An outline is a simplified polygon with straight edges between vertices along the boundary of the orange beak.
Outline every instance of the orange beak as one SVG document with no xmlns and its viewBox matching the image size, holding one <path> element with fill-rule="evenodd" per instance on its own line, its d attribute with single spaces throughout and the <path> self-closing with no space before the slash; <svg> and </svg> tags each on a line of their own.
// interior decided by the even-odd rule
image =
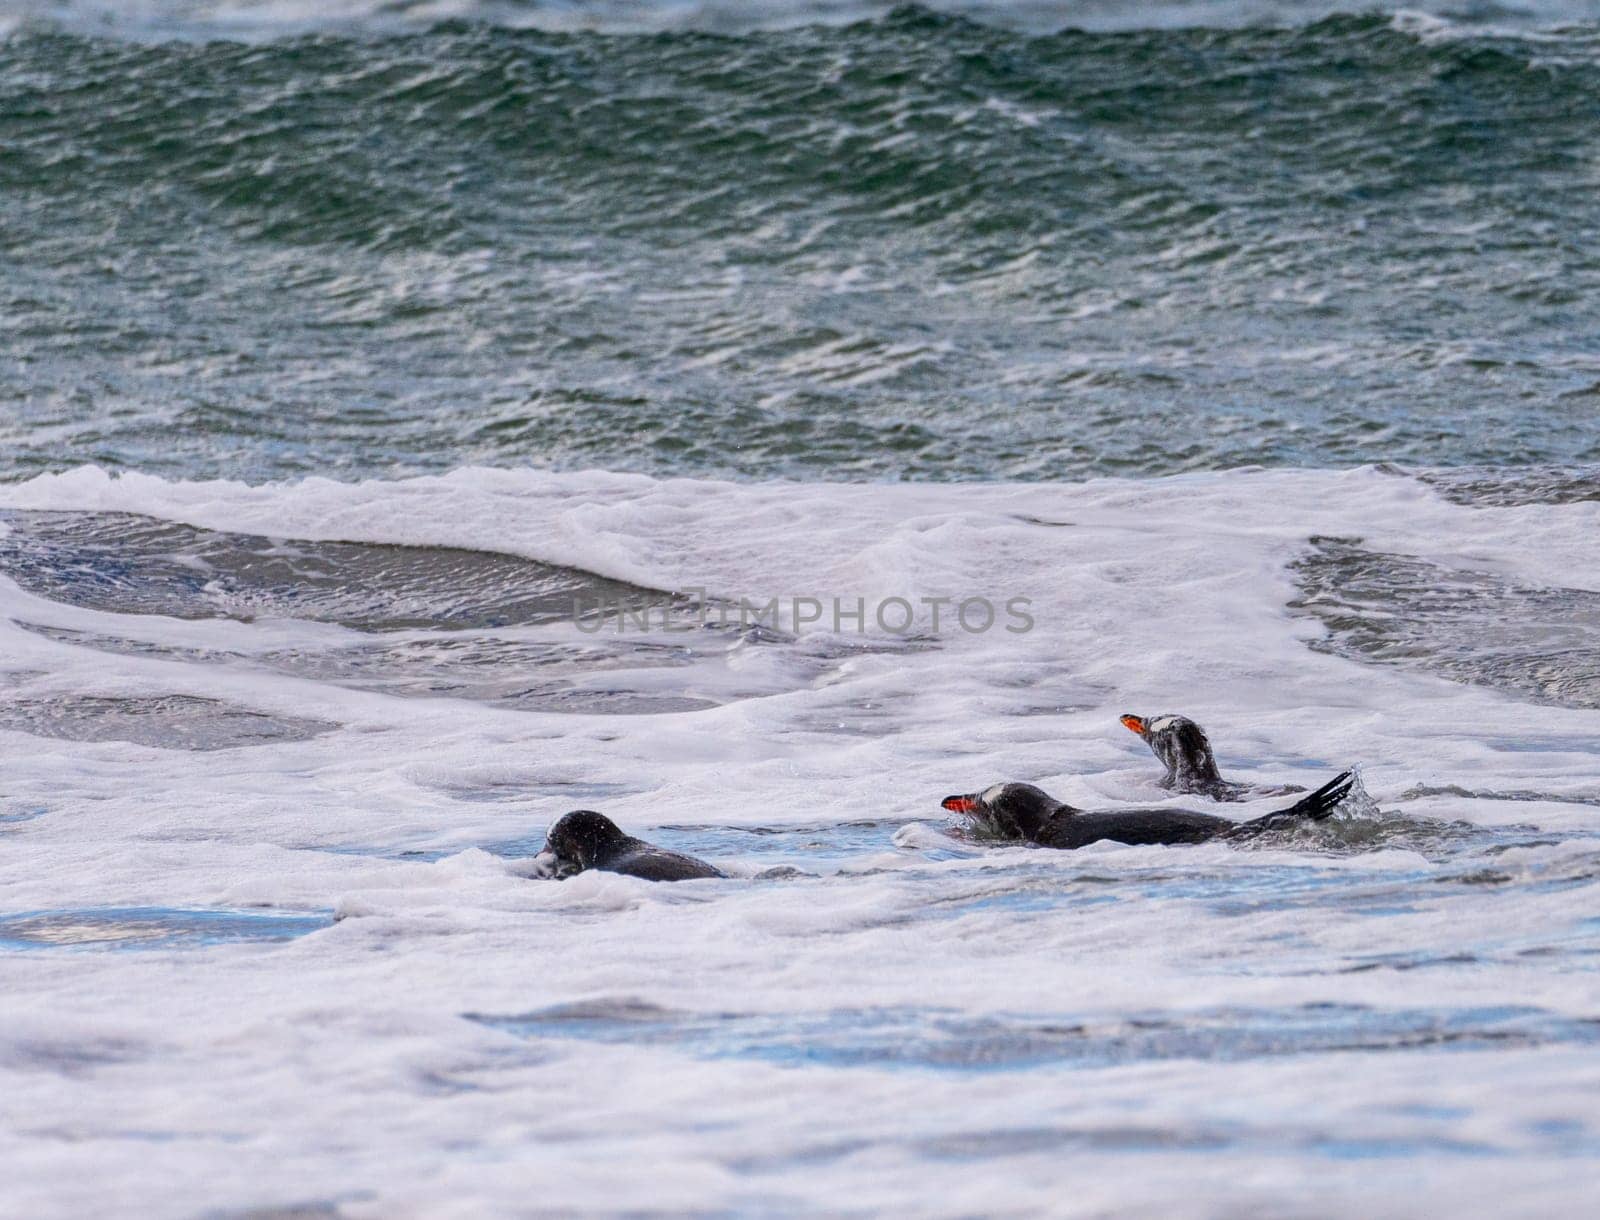
<svg viewBox="0 0 1600 1220">
<path fill-rule="evenodd" d="M 942 807 L 948 811 L 965 814 L 973 814 L 978 812 L 978 802 L 973 796 L 949 796 L 943 800 Z"/>
<path fill-rule="evenodd" d="M 1120 718 L 1121 723 L 1128 729 L 1133 732 L 1143 734 L 1145 730 L 1145 721 L 1141 717 L 1131 714 L 1123 714 Z"/>
</svg>

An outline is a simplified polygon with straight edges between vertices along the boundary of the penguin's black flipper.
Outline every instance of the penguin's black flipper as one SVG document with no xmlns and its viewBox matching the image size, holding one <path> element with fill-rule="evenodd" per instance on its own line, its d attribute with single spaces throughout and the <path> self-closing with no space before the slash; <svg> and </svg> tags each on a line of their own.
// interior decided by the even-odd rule
<svg viewBox="0 0 1600 1220">
<path fill-rule="evenodd" d="M 1352 790 L 1355 780 L 1353 771 L 1347 770 L 1289 807 L 1240 824 L 1228 837 L 1243 837 L 1289 825 L 1301 819 L 1319 821 L 1328 818 Z"/>
</svg>

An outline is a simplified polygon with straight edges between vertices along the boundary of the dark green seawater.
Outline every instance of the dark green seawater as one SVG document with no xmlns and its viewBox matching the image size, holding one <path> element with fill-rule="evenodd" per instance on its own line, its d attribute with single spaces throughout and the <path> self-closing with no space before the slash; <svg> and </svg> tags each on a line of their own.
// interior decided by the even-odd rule
<svg viewBox="0 0 1600 1220">
<path fill-rule="evenodd" d="M 1296 26 L 1035 32 L 907 7 L 855 24 L 654 33 L 551 32 L 466 23 L 283 34 L 244 42 L 93 33 L 93 23 L 20 23 L 0 45 L 0 478 L 93 463 L 179 478 L 397 475 L 481 463 L 800 479 L 1060 479 L 1267 464 L 1547 465 L 1568 468 L 1600 460 L 1600 23 L 1515 28 L 1340 14 Z"/>
</svg>

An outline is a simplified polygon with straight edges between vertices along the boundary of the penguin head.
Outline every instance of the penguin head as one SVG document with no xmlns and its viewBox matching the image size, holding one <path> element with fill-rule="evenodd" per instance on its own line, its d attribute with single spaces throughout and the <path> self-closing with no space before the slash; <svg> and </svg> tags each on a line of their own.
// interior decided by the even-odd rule
<svg viewBox="0 0 1600 1220">
<path fill-rule="evenodd" d="M 1125 713 L 1120 718 L 1123 725 L 1131 731 L 1138 733 L 1168 770 L 1162 785 L 1182 791 L 1223 783 L 1207 736 L 1198 724 L 1189 718 L 1173 713 L 1147 718 Z"/>
<path fill-rule="evenodd" d="M 1024 783 L 1000 783 L 974 794 L 949 796 L 941 803 L 944 809 L 974 818 L 975 824 L 1000 837 L 1033 839 L 1050 817 L 1065 807 L 1037 786 Z"/>
<path fill-rule="evenodd" d="M 594 867 L 615 855 L 627 845 L 628 837 L 608 818 L 593 810 L 576 810 L 563 815 L 548 831 L 544 848 L 537 858 L 539 863 L 558 877 L 565 877 Z"/>
</svg>

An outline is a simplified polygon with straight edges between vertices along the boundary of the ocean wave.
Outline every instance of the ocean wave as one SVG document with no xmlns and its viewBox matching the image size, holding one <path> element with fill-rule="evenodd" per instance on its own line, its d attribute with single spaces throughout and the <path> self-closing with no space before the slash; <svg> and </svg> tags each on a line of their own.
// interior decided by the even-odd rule
<svg viewBox="0 0 1600 1220">
<path fill-rule="evenodd" d="M 1374 16 L 1332 18 L 1302 29 L 1024 37 L 915 9 L 839 31 L 788 30 L 731 41 L 693 35 L 635 38 L 524 34 L 459 25 L 382 41 L 308 37 L 270 45 L 132 46 L 66 35 L 27 35 L 0 49 L 0 66 L 9 66 L 0 180 L 38 196 L 114 193 L 104 206 L 159 205 L 221 220 L 244 236 L 291 244 L 341 242 L 381 249 L 471 250 L 495 244 L 497 234 L 587 215 L 594 240 L 673 231 L 737 241 L 789 211 L 810 214 L 821 227 L 891 219 L 903 230 L 950 229 L 963 235 L 952 271 L 992 272 L 1002 247 L 1074 227 L 1074 213 L 1115 220 L 1122 235 L 1151 234 L 1166 261 L 1211 266 L 1261 256 L 1214 223 L 1246 176 L 1271 164 L 1286 201 L 1337 208 L 1454 179 L 1467 154 L 1476 173 L 1561 173 L 1564 147 L 1588 124 L 1600 43 L 1576 30 L 1553 43 L 1569 53 L 1560 63 L 1518 41 L 1486 36 L 1442 41 Z M 1163 133 L 1189 143 L 1189 154 L 1162 145 Z M 1234 157 L 1237 141 L 1250 141 L 1253 159 Z"/>
<path fill-rule="evenodd" d="M 0 313 L 20 358 L 0 375 L 0 396 L 16 404 L 0 469 L 17 476 L 89 459 L 178 476 L 438 471 L 473 461 L 805 477 L 1054 478 L 1238 466 L 1600 461 L 1600 442 L 1574 409 L 1600 381 L 1591 349 L 1600 261 L 1575 235 L 1600 222 L 1592 180 L 1597 72 L 1592 29 L 1527 40 L 1486 33 L 1441 40 L 1374 14 L 1292 28 L 1024 35 L 912 8 L 843 29 L 608 37 L 451 24 L 406 37 L 305 36 L 263 43 L 132 43 L 65 33 L 25 32 L 0 45 L 0 217 L 10 263 Z"/>
</svg>

